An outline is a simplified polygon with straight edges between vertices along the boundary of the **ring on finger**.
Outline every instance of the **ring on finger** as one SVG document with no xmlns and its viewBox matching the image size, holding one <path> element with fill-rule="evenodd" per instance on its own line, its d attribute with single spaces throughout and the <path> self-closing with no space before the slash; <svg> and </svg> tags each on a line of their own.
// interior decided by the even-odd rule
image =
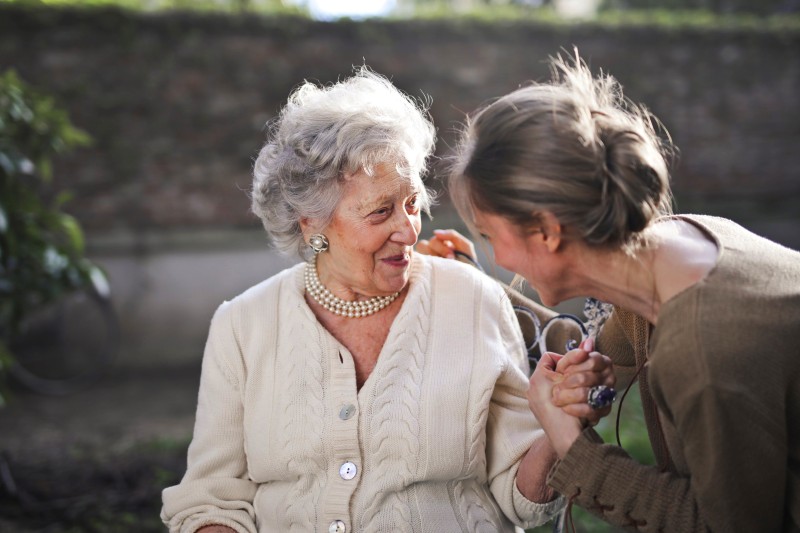
<svg viewBox="0 0 800 533">
<path fill-rule="evenodd" d="M 586 402 L 593 410 L 600 410 L 612 404 L 616 398 L 616 389 L 602 385 L 590 387 Z"/>
</svg>

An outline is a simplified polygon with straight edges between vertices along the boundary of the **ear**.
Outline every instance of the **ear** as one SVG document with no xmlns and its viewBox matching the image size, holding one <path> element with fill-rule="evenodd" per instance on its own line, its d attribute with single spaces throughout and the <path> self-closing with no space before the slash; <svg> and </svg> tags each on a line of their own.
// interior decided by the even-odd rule
<svg viewBox="0 0 800 533">
<path fill-rule="evenodd" d="M 553 253 L 558 251 L 562 242 L 562 226 L 554 214 L 548 211 L 543 211 L 539 213 L 539 218 L 541 221 L 541 234 L 539 234 L 542 242 L 552 254 Z"/>
<path fill-rule="evenodd" d="M 311 231 L 312 224 L 312 220 L 310 218 L 306 217 L 302 217 L 299 221 L 300 227 L 302 232 L 304 236 L 310 231 Z"/>
</svg>

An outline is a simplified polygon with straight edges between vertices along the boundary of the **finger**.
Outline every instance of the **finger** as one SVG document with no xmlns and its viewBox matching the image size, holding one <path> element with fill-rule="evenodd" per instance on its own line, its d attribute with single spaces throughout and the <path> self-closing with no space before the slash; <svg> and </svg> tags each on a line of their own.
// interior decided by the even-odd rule
<svg viewBox="0 0 800 533">
<path fill-rule="evenodd" d="M 575 365 L 579 365 L 581 364 L 589 359 L 589 353 L 581 349 L 573 349 L 566 353 L 560 361 L 557 371 L 566 373 L 567 369 Z"/>
<path fill-rule="evenodd" d="M 587 352 L 591 352 L 594 351 L 594 337 L 589 336 L 582 341 L 579 347 L 583 350 Z"/>
<path fill-rule="evenodd" d="M 535 376 L 540 375 L 544 376 L 550 381 L 556 383 L 560 382 L 563 378 L 561 374 L 555 371 L 558 360 L 562 357 L 560 355 L 550 352 L 545 352 L 538 362 L 531 379 L 532 384 Z"/>
<path fill-rule="evenodd" d="M 545 352 L 541 357 L 537 365 L 536 369 L 542 368 L 550 370 L 555 370 L 557 364 L 561 356 L 552 352 Z"/>
<path fill-rule="evenodd" d="M 584 419 L 592 426 L 596 425 L 599 421 L 610 413 L 612 409 L 610 406 L 597 410 L 593 409 L 586 404 L 572 404 L 561 409 L 568 414 L 575 417 Z"/>
<path fill-rule="evenodd" d="M 564 374 L 563 378 L 560 382 L 560 387 L 565 389 L 574 388 L 589 388 L 602 385 L 613 388 L 616 383 L 616 377 L 610 369 L 599 372 L 583 372 Z"/>
<path fill-rule="evenodd" d="M 424 239 L 420 239 L 415 246 L 415 250 L 420 253 L 427 255 L 431 255 L 429 245 L 429 241 Z"/>
<path fill-rule="evenodd" d="M 559 407 L 565 407 L 569 405 L 578 404 L 588 405 L 586 403 L 589 392 L 589 387 L 567 388 L 561 387 L 559 383 L 553 387 L 552 394 L 553 404 Z"/>
<path fill-rule="evenodd" d="M 570 358 L 576 362 L 562 370 L 566 374 L 574 372 L 600 372 L 613 367 L 611 360 L 606 356 L 597 352 L 593 352 L 590 354 L 585 354 L 587 356 L 575 355 Z"/>
<path fill-rule="evenodd" d="M 452 242 L 448 247 L 448 241 L 446 241 L 436 237 L 430 239 L 428 244 L 432 254 L 440 257 L 451 258 L 456 257 L 453 251 Z"/>
<path fill-rule="evenodd" d="M 475 258 L 475 248 L 472 241 L 457 231 L 452 229 L 442 229 L 433 231 L 434 235 L 443 239 L 451 240 L 456 250 L 466 253 Z"/>
</svg>

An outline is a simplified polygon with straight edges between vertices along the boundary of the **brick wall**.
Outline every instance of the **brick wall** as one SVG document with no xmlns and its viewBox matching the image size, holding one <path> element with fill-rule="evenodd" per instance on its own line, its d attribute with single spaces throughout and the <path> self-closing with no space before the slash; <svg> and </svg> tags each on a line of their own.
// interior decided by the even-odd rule
<svg viewBox="0 0 800 533">
<path fill-rule="evenodd" d="M 673 175 L 679 210 L 724 215 L 787 245 L 800 249 L 800 34 L 653 28 L 554 27 L 529 23 L 458 21 L 323 23 L 302 19 L 186 14 L 146 15 L 110 10 L 25 9 L 0 3 L 0 69 L 14 66 L 25 80 L 51 93 L 69 110 L 73 122 L 91 134 L 95 144 L 58 161 L 55 176 L 76 193 L 69 207 L 86 227 L 92 256 L 108 270 L 123 332 L 122 366 L 198 363 L 211 314 L 219 303 L 293 262 L 270 253 L 247 200 L 252 160 L 265 138 L 264 125 L 280 108 L 290 90 L 305 78 L 329 83 L 365 62 L 411 94 L 433 97 L 432 114 L 440 132 L 439 155 L 447 155 L 456 123 L 484 100 L 508 92 L 527 80 L 547 77 L 546 57 L 576 44 L 594 68 L 611 72 L 622 82 L 629 96 L 647 103 L 669 129 L 682 154 Z M 433 222 L 425 222 L 425 231 L 458 223 L 445 198 Z M 568 302 L 560 311 L 580 312 L 580 302 Z"/>
<path fill-rule="evenodd" d="M 246 196 L 251 162 L 264 138 L 264 123 L 277 112 L 291 88 L 304 79 L 331 82 L 364 61 L 413 95 L 423 92 L 433 97 L 432 113 L 440 132 L 439 153 L 447 153 L 455 123 L 486 99 L 506 92 L 529 80 L 547 76 L 546 57 L 576 44 L 594 68 L 608 70 L 622 82 L 630 98 L 643 101 L 662 119 L 682 152 L 673 176 L 679 210 L 712 212 L 764 227 L 800 229 L 800 33 L 701 29 L 621 28 L 547 26 L 527 22 L 423 21 L 321 23 L 303 19 L 187 14 L 145 15 L 112 10 L 34 10 L 0 5 L 0 68 L 14 67 L 30 82 L 55 94 L 77 124 L 94 136 L 95 144 L 62 161 L 56 172 L 77 194 L 71 206 L 91 235 L 113 231 L 157 231 L 176 228 L 254 227 Z M 776 237 L 800 246 L 790 230 Z"/>
</svg>

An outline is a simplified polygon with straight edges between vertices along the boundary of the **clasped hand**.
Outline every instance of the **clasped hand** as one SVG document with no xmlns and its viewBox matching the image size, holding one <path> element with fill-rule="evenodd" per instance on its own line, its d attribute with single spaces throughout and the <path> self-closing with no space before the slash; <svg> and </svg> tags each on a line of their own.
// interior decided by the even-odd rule
<svg viewBox="0 0 800 533">
<path fill-rule="evenodd" d="M 589 391 L 593 386 L 604 385 L 612 388 L 616 381 L 611 362 L 608 357 L 594 350 L 594 341 L 591 337 L 584 340 L 578 348 L 561 355 L 548 352 L 543 354 L 530 380 L 528 399 L 531 410 L 542 425 L 559 457 L 563 457 L 584 427 L 594 425 L 611 411 L 611 405 L 595 411 L 587 402 Z"/>
</svg>

